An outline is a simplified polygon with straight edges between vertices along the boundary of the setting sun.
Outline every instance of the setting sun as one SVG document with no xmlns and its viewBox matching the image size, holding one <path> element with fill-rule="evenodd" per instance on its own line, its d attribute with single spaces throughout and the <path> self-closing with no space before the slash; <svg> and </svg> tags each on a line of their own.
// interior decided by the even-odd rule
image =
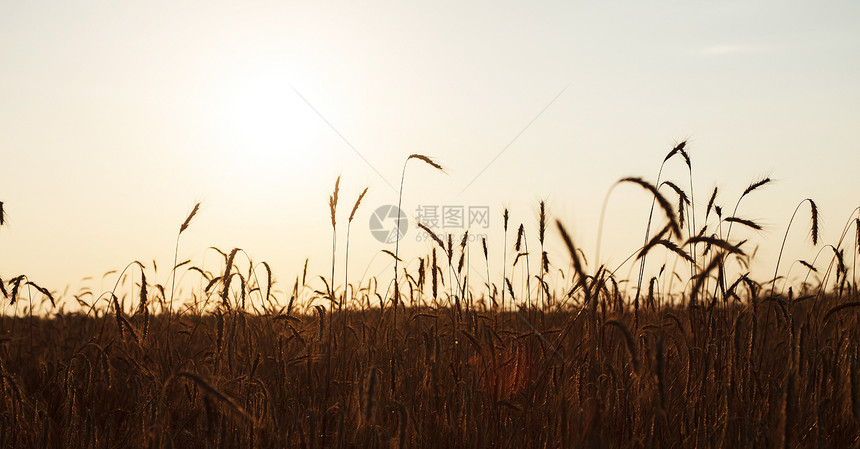
<svg viewBox="0 0 860 449">
<path fill-rule="evenodd" d="M 225 157 L 235 167 L 254 176 L 267 176 L 276 174 L 295 176 L 309 172 L 307 168 L 321 162 L 325 156 L 323 152 L 313 150 L 314 145 L 327 131 L 325 125 L 311 107 L 292 86 L 286 70 L 280 67 L 263 65 L 243 67 L 223 80 L 223 88 L 215 94 L 214 119 L 214 131 L 224 138 Z"/>
</svg>

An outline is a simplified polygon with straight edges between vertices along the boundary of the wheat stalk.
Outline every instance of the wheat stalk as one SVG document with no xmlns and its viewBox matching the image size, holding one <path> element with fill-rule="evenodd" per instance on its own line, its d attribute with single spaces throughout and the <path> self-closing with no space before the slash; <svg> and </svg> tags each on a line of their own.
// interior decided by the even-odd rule
<svg viewBox="0 0 860 449">
<path fill-rule="evenodd" d="M 681 229 L 674 215 L 673 209 L 669 202 L 659 191 L 657 187 L 638 177 L 628 177 L 617 181 L 615 185 L 626 182 L 635 184 L 650 192 L 653 196 L 652 204 L 646 231 L 645 240 L 643 246 L 647 246 L 653 215 L 653 210 L 655 202 L 664 210 L 670 227 L 674 234 L 681 239 Z M 639 277 L 637 283 L 636 295 L 634 299 L 635 317 L 635 322 L 637 328 L 638 326 L 638 306 L 645 266 L 646 261 L 646 257 L 642 257 L 640 261 Z M 662 164 L 658 174 L 657 183 L 659 184 L 663 166 Z M 673 155 L 674 149 L 664 160 L 663 165 Z"/>
<path fill-rule="evenodd" d="M 341 310 L 344 303 L 352 299 L 348 295 L 349 286 L 348 279 L 349 251 L 351 222 L 352 222 L 357 211 L 362 201 L 368 190 L 366 186 L 356 200 L 348 218 L 345 254 L 344 283 L 344 297 L 341 303 Z"/>
<path fill-rule="evenodd" d="M 763 230 L 762 226 L 751 220 L 741 218 L 737 217 L 727 217 L 721 221 L 732 223 L 737 223 L 745 226 L 757 231 Z"/>
<path fill-rule="evenodd" d="M 674 209 L 665 197 L 658 191 L 657 187 L 638 177 L 626 177 L 618 181 L 617 184 L 624 183 L 626 182 L 635 184 L 650 192 L 654 197 L 654 199 L 664 211 L 669 225 L 674 234 L 679 238 L 681 238 L 681 232 L 680 227 L 674 213 Z"/>
<path fill-rule="evenodd" d="M 485 261 L 487 280 L 488 295 L 492 302 L 494 307 L 497 307 L 496 299 L 493 293 L 491 285 L 491 280 L 489 266 L 489 262 L 487 241 L 485 235 L 481 240 L 482 244 L 482 248 Z"/>
<path fill-rule="evenodd" d="M 810 204 L 811 214 L 811 223 L 810 232 L 813 245 L 817 245 L 819 237 L 819 220 L 818 209 L 814 201 L 810 198 L 806 198 L 799 203 L 792 214 L 784 236 L 774 270 L 773 281 L 770 294 L 772 297 L 775 286 L 778 270 L 790 228 L 797 213 L 800 207 L 804 202 L 808 202 Z M 746 191 L 752 191 L 749 187 Z"/>
<path fill-rule="evenodd" d="M 201 203 L 197 202 L 194 206 L 189 214 L 180 227 L 176 240 L 174 256 L 174 263 L 171 272 L 172 281 L 171 292 L 169 307 L 171 314 L 173 310 L 173 302 L 175 290 L 177 264 L 178 258 L 178 252 L 179 240 L 182 233 L 187 230 L 193 218 L 195 217 L 199 210 Z"/>
<path fill-rule="evenodd" d="M 419 154 L 410 154 L 404 163 L 401 175 L 400 187 L 398 196 L 397 217 L 396 233 L 397 237 L 395 241 L 395 256 L 399 258 L 399 247 L 401 223 L 403 189 L 406 169 L 409 161 L 415 159 L 423 162 L 440 171 L 444 172 L 443 167 L 431 158 L 427 156 Z M 395 314 L 399 298 L 398 267 L 397 259 L 395 259 L 394 270 L 394 296 Z"/>
<path fill-rule="evenodd" d="M 438 245 L 443 251 L 446 251 L 445 245 L 441 238 L 436 235 L 432 230 L 422 223 L 418 222 L 417 225 L 420 229 L 427 233 Z"/>
<path fill-rule="evenodd" d="M 556 225 L 569 252 L 577 278 L 577 285 L 585 291 L 586 274 L 585 273 L 577 251 L 572 241 L 560 220 L 556 220 Z"/>
<path fill-rule="evenodd" d="M 223 276 L 221 277 L 222 283 L 222 290 L 220 296 L 221 301 L 223 306 L 229 310 L 231 309 L 228 299 L 232 277 L 231 273 L 235 256 L 239 250 L 239 248 L 234 248 L 227 257 L 225 263 L 225 270 Z"/>
<path fill-rule="evenodd" d="M 541 251 L 541 257 L 539 271 L 539 282 L 542 286 L 544 281 L 544 276 L 547 270 L 548 260 L 546 256 L 545 246 L 546 216 L 546 208 L 545 201 L 541 200 L 539 203 L 538 226 L 538 234 Z M 540 294 L 539 299 L 539 304 L 548 305 L 549 297 L 544 295 L 544 289 L 539 289 Z"/>
<path fill-rule="evenodd" d="M 506 264 L 508 248 L 507 245 L 508 230 L 509 218 L 509 211 L 506 207 L 503 212 L 503 231 L 504 235 L 503 248 L 502 280 L 503 285 L 506 278 L 506 273 L 505 275 L 507 269 Z M 504 285 L 501 286 L 502 302 L 501 307 L 504 312 L 505 305 L 505 287 Z"/>
<path fill-rule="evenodd" d="M 331 275 L 330 279 L 331 283 L 331 291 L 329 298 L 332 304 L 335 302 L 334 294 L 335 280 L 336 244 L 336 210 L 338 201 L 339 187 L 341 176 L 339 175 L 336 180 L 333 192 L 330 196 L 329 201 L 332 230 L 332 252 Z"/>
<path fill-rule="evenodd" d="M 715 200 L 718 192 L 718 188 L 714 186 L 714 189 L 711 195 L 707 204 L 705 216 L 705 220 L 707 221 L 708 216 L 714 205 Z"/>
</svg>

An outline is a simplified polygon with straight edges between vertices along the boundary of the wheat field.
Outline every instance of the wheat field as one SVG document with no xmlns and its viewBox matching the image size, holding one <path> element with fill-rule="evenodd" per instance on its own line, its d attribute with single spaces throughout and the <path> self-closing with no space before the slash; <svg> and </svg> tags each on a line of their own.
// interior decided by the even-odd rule
<svg viewBox="0 0 860 449">
<path fill-rule="evenodd" d="M 228 447 L 375 448 L 576 448 L 860 447 L 860 300 L 853 261 L 860 250 L 860 208 L 852 211 L 839 242 L 819 242 L 819 212 L 813 199 L 801 199 L 788 227 L 807 227 L 812 244 L 823 248 L 817 261 L 777 260 L 771 277 L 757 279 L 741 268 L 750 266 L 752 243 L 732 236 L 732 228 L 761 229 L 759 223 L 736 215 L 740 202 L 772 182 L 768 177 L 751 182 L 734 204 L 719 205 L 715 188 L 703 210 L 692 198 L 692 165 L 682 142 L 666 154 L 662 164 L 677 160 L 689 169 L 689 180 L 657 180 L 631 177 L 617 181 L 642 188 L 653 203 L 650 219 L 630 231 L 644 234 L 641 248 L 631 248 L 632 278 L 622 280 L 611 267 L 588 265 L 600 255 L 585 253 L 560 221 L 552 220 L 541 201 L 533 233 L 503 214 L 504 254 L 490 254 L 484 238 L 467 264 L 468 236 L 439 235 L 419 224 L 431 238 L 423 257 L 404 261 L 396 244 L 391 277 L 349 280 L 349 228 L 367 190 L 350 205 L 347 223 L 338 223 L 340 177 L 331 193 L 332 262 L 329 274 L 299 273 L 286 288 L 276 282 L 268 263 L 254 263 L 241 249 L 221 251 L 221 270 L 211 271 L 177 259 L 165 285 L 146 281 L 155 278 L 154 267 L 135 261 L 123 269 L 114 289 L 74 299 L 80 311 L 58 313 L 65 299 L 23 275 L 0 281 L 7 304 L 23 306 L 0 318 L 0 448 Z M 401 189 L 408 169 L 444 170 L 438 162 L 424 155 L 410 155 L 403 165 Z M 678 261 L 651 277 L 645 269 L 648 256 L 657 254 Z M 199 277 L 200 287 L 175 297 L 177 277 Z M 347 225 L 344 266 L 340 266 L 336 235 Z M 804 282 L 787 286 L 787 267 L 806 274 Z M 192 227 L 199 203 L 181 225 L 175 242 Z M 544 241 L 558 238 L 566 251 L 549 255 Z M 487 283 L 469 272 L 485 265 Z M 490 265 L 503 267 L 503 275 L 490 277 Z"/>
</svg>

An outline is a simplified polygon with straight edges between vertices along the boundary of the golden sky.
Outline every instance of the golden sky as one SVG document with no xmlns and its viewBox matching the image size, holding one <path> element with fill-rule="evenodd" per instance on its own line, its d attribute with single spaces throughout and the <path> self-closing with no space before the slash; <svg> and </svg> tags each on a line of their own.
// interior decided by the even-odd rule
<svg viewBox="0 0 860 449">
<path fill-rule="evenodd" d="M 407 171 L 404 209 L 411 217 L 419 207 L 488 207 L 491 228 L 475 227 L 469 232 L 488 235 L 492 254 L 502 254 L 501 214 L 509 206 L 513 228 L 522 223 L 535 234 L 538 200 L 546 199 L 551 217 L 563 219 L 586 254 L 593 256 L 601 203 L 610 186 L 622 176 L 639 176 L 654 181 L 662 158 L 678 142 L 686 139 L 693 165 L 695 199 L 700 214 L 714 185 L 719 187 L 718 203 L 729 210 L 748 183 L 767 174 L 780 181 L 745 199 L 737 215 L 764 223 L 764 232 L 736 236 L 760 243 L 761 278 L 767 278 L 792 211 L 803 198 L 815 199 L 823 217 L 823 242 L 835 244 L 858 199 L 857 167 L 860 163 L 860 3 L 767 1 L 553 2 L 224 2 L 207 0 L 128 2 L 3 2 L 0 6 L 0 194 L 9 220 L 0 230 L 0 278 L 23 274 L 55 291 L 136 260 L 160 262 L 157 282 L 165 282 L 177 229 L 197 200 L 203 208 L 182 239 L 179 258 L 215 268 L 219 257 L 207 247 L 244 248 L 256 261 L 268 260 L 282 284 L 290 284 L 308 256 L 312 274 L 329 273 L 331 240 L 327 201 L 336 177 L 342 174 L 339 219 L 344 224 L 357 194 L 368 185 L 368 194 L 351 228 L 351 263 L 356 275 L 388 273 L 388 260 L 377 256 L 385 246 L 369 233 L 369 217 L 378 206 L 396 203 L 402 163 L 411 152 L 432 156 L 446 167 L 446 175 L 415 163 Z M 626 185 L 615 190 L 607 211 L 601 262 L 618 264 L 641 244 L 650 201 L 645 192 Z M 812 259 L 817 252 L 804 237 L 809 214 L 801 213 L 785 260 Z M 413 220 L 402 249 L 408 260 L 430 249 L 427 243 L 417 242 Z M 673 161 L 664 173 L 684 188 L 690 186 L 681 162 Z M 564 266 L 565 252 L 555 251 L 555 261 Z M 343 248 L 346 227 L 339 229 L 339 248 Z M 558 248 L 558 236 L 551 231 L 551 247 Z M 461 234 L 466 226 L 441 230 Z"/>
</svg>

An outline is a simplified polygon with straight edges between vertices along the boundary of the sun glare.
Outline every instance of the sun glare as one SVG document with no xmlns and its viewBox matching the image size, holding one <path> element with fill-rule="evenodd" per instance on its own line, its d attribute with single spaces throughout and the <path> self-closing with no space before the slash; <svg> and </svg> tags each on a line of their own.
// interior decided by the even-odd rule
<svg viewBox="0 0 860 449">
<path fill-rule="evenodd" d="M 245 70 L 229 79 L 222 90 L 216 109 L 218 133 L 224 138 L 223 147 L 232 166 L 259 176 L 279 175 L 298 176 L 316 163 L 322 162 L 325 152 L 318 148 L 320 139 L 325 133 L 324 124 L 314 111 L 292 87 L 285 71 L 271 68 Z"/>
</svg>

